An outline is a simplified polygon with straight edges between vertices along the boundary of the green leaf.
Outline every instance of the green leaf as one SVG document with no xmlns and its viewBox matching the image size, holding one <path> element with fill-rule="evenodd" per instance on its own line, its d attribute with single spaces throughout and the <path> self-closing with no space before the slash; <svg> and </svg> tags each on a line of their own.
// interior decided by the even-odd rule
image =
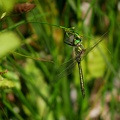
<svg viewBox="0 0 120 120">
<path fill-rule="evenodd" d="M 76 12 L 76 6 L 74 1 L 72 0 L 68 0 L 69 3 L 73 10 Z"/>
<path fill-rule="evenodd" d="M 7 13 L 11 11 L 13 9 L 15 2 L 15 0 L 6 0 L 8 1 L 3 0 L 1 1 L 0 2 L 0 13 L 2 11 L 6 11 Z"/>
<path fill-rule="evenodd" d="M 3 12 L 0 18 L 1 19 L 5 17 L 6 16 L 6 12 Z"/>
<path fill-rule="evenodd" d="M 3 32 L 5 33 L 0 33 L 0 58 L 1 58 L 10 52 L 12 51 L 10 50 L 13 50 L 19 47 L 20 45 L 20 38 L 13 32 Z"/>
<path fill-rule="evenodd" d="M 11 88 L 13 88 L 15 86 L 14 82 L 11 81 L 3 78 L 3 77 L 0 76 L 0 89 Z"/>
</svg>

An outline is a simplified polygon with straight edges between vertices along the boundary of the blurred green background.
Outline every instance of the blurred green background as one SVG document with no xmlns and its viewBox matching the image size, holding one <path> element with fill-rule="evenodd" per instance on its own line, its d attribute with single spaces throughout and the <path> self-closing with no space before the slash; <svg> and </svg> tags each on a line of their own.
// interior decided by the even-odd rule
<svg viewBox="0 0 120 120">
<path fill-rule="evenodd" d="M 0 71 L 0 120 L 120 120 L 120 70 L 120 57 L 119 53 L 120 49 L 120 0 L 46 0 L 8 0 L 10 1 L 0 0 Z M 81 92 L 79 82 L 79 73 L 77 65 L 71 68 L 70 67 L 71 74 L 67 76 L 67 72 L 64 72 L 62 77 L 58 78 L 57 74 L 61 72 L 66 68 L 65 63 L 72 58 L 72 47 L 71 47 L 63 43 L 66 38 L 64 29 L 61 29 L 60 26 L 69 27 L 75 27 L 75 31 L 81 35 L 83 39 L 83 44 L 86 48 L 92 46 L 97 40 L 104 39 L 94 50 L 90 52 L 82 62 L 86 96 L 83 99 Z M 30 2 L 35 8 L 28 8 L 25 2 Z M 102 36 L 106 31 L 108 35 Z M 26 12 L 26 7 L 31 10 Z"/>
</svg>

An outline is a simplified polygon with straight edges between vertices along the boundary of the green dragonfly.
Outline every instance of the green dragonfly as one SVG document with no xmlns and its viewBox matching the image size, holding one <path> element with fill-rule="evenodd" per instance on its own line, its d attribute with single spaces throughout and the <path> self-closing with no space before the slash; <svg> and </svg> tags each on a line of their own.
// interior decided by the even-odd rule
<svg viewBox="0 0 120 120">
<path fill-rule="evenodd" d="M 79 70 L 80 81 L 80 85 L 83 98 L 84 96 L 85 98 L 85 89 L 84 85 L 83 74 L 81 64 L 81 62 L 92 49 L 93 51 L 93 47 L 94 49 L 103 39 L 103 37 L 107 32 L 103 34 L 100 38 L 94 45 L 89 48 L 85 49 L 81 42 L 82 42 L 82 35 L 81 37 L 78 33 L 74 32 L 74 29 L 69 29 L 71 30 L 66 29 L 68 30 L 65 30 L 66 35 L 68 39 L 67 39 L 63 42 L 73 47 L 73 50 L 75 57 L 68 61 L 67 63 L 71 63 L 72 64 L 68 64 L 68 65 L 63 71 L 62 70 L 58 76 L 59 77 L 61 77 L 63 73 L 63 72 L 67 71 L 68 72 L 75 64 L 77 62 Z M 71 62 L 72 60 L 72 63 Z"/>
</svg>

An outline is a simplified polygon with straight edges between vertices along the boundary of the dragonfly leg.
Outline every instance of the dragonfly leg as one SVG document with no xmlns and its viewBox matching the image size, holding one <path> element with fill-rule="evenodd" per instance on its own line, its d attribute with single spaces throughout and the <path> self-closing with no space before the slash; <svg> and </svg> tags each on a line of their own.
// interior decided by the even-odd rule
<svg viewBox="0 0 120 120">
<path fill-rule="evenodd" d="M 84 96 L 85 98 L 85 91 L 83 78 L 83 74 L 81 66 L 81 64 L 82 63 L 78 62 L 79 73 L 80 79 L 80 85 L 83 98 Z"/>
<path fill-rule="evenodd" d="M 73 46 L 73 43 L 72 43 L 68 41 L 64 41 L 64 43 L 69 45 L 72 46 Z"/>
</svg>

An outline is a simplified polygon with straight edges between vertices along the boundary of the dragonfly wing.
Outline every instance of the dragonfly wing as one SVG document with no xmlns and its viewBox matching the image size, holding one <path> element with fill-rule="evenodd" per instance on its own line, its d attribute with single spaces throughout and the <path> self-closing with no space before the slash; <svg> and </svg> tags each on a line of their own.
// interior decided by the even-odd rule
<svg viewBox="0 0 120 120">
<path fill-rule="evenodd" d="M 58 74 L 57 75 L 57 79 L 60 79 L 65 76 L 70 74 L 71 72 L 72 74 L 72 71 L 76 63 L 76 60 L 75 59 L 71 59 L 67 62 L 62 64 L 58 70 L 57 72 Z"/>
<path fill-rule="evenodd" d="M 85 98 L 85 90 L 84 85 L 83 74 L 81 64 L 81 62 L 78 63 L 79 72 L 80 80 L 80 85 L 83 98 L 84 96 Z"/>
<path fill-rule="evenodd" d="M 92 51 L 101 41 L 102 43 L 103 37 L 104 36 L 108 33 L 107 32 L 103 34 L 97 42 L 93 44 L 94 45 L 86 49 L 83 55 L 82 56 L 81 60 L 82 60 L 86 57 L 84 56 L 88 56 L 86 55 L 90 53 L 90 51 Z"/>
</svg>

